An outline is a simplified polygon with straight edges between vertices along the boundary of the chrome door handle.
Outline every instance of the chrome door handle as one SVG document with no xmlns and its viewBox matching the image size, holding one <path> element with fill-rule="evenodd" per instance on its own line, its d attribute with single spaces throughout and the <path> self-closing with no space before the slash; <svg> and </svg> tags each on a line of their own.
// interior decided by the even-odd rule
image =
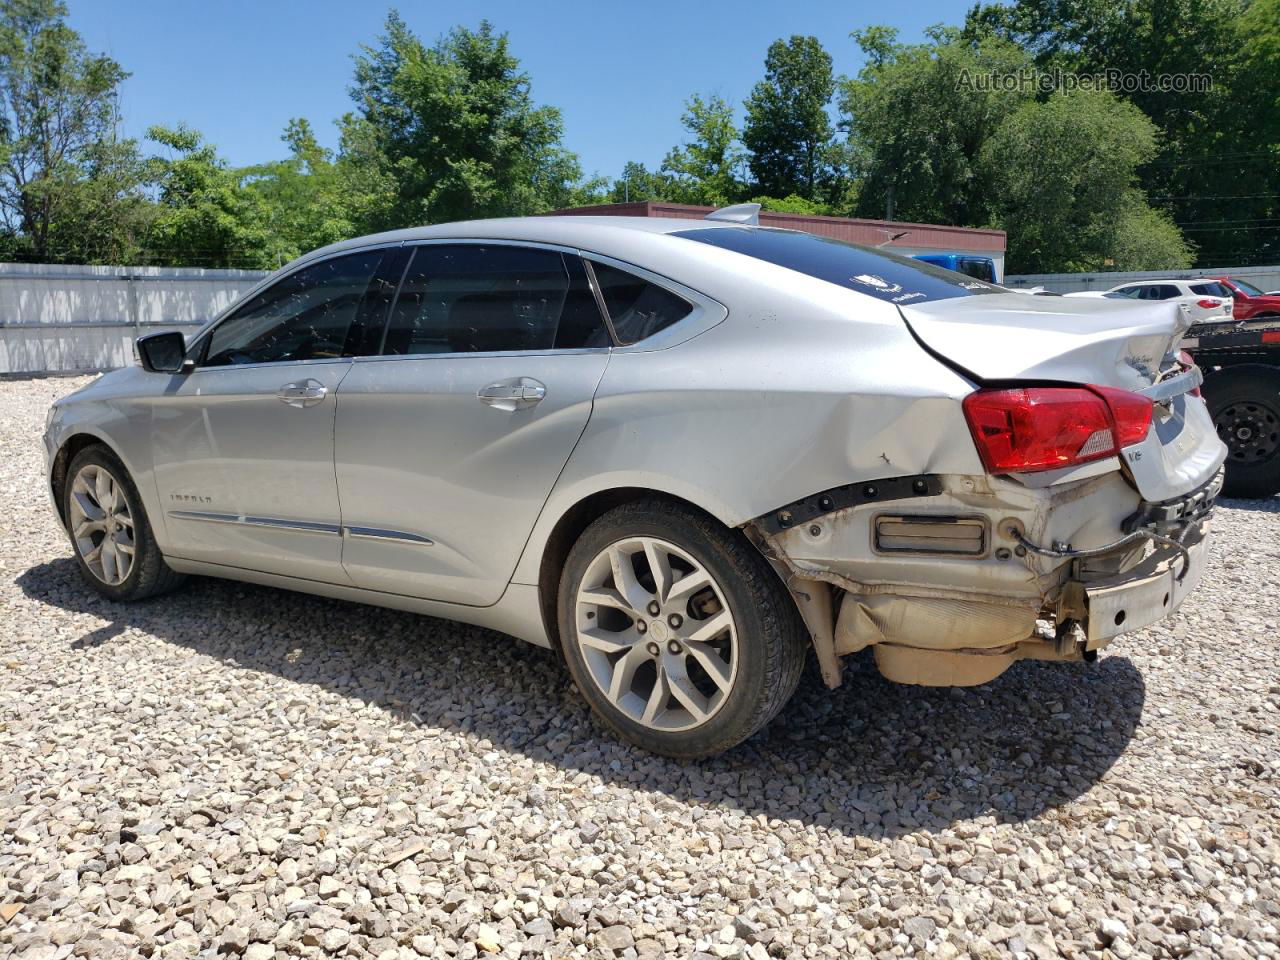
<svg viewBox="0 0 1280 960">
<path fill-rule="evenodd" d="M 280 387 L 276 394 L 277 398 L 288 405 L 299 408 L 312 406 L 322 401 L 328 393 L 327 388 L 318 381 L 310 378 L 302 381 L 288 383 Z"/>
<path fill-rule="evenodd" d="M 546 395 L 546 386 L 533 378 L 519 377 L 493 383 L 481 388 L 477 393 L 477 397 L 485 404 L 501 410 L 511 411 L 530 408 L 540 402 Z"/>
</svg>

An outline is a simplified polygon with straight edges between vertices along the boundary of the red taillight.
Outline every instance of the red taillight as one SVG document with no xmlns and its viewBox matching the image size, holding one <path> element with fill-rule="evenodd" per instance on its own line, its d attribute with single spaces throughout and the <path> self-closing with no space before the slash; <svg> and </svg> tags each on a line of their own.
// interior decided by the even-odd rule
<svg viewBox="0 0 1280 960">
<path fill-rule="evenodd" d="M 988 473 L 1028 472 L 1060 468 L 1104 458 L 1144 439 L 1151 423 L 1152 401 L 1135 393 L 1104 387 L 1034 387 L 977 391 L 964 399 L 963 406 L 976 445 Z"/>
<path fill-rule="evenodd" d="M 1213 299 L 1201 299 L 1196 302 L 1198 306 L 1203 309 L 1213 309 L 1222 305 L 1222 301 Z"/>
<path fill-rule="evenodd" d="M 1261 343 L 1280 343 L 1280 332 L 1273 331 L 1271 332 L 1263 332 L 1261 335 Z"/>
</svg>

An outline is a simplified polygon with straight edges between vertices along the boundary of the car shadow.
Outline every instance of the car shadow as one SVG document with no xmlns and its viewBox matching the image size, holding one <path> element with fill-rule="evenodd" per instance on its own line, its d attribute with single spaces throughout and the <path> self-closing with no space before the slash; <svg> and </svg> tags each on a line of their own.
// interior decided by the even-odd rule
<svg viewBox="0 0 1280 960">
<path fill-rule="evenodd" d="M 1106 773 L 1125 748 L 1141 718 L 1145 692 L 1142 676 L 1125 656 L 1104 656 L 1093 666 L 1020 662 L 991 684 L 960 690 L 899 686 L 883 680 L 867 658 L 850 658 L 842 687 L 828 692 L 810 670 L 793 700 L 767 729 L 720 757 L 696 763 L 667 760 L 624 745 L 594 722 L 556 654 L 493 632 L 447 621 L 229 581 L 196 577 L 178 592 L 136 604 L 113 604 L 87 588 L 69 556 L 29 568 L 15 581 L 30 599 L 78 614 L 92 614 L 108 623 L 70 642 L 75 649 L 103 648 L 131 627 L 212 657 L 361 700 L 418 725 L 465 732 L 498 748 L 633 788 L 658 791 L 683 804 L 721 805 L 773 819 L 792 820 L 877 838 L 948 828 L 959 821 L 986 816 L 1005 822 L 1027 820 L 1081 796 Z"/>
</svg>

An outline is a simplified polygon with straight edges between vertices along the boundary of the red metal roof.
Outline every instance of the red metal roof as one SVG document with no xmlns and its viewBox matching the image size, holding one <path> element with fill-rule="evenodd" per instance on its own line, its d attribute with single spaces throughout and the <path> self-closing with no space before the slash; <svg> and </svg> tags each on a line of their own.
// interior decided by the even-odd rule
<svg viewBox="0 0 1280 960">
<path fill-rule="evenodd" d="M 1004 254 L 1006 247 L 1005 231 L 942 225 L 762 211 L 759 216 L 760 225 L 804 231 L 869 246 L 881 245 L 898 233 L 907 233 L 890 244 L 895 249 L 911 248 L 992 254 Z M 558 215 L 586 215 L 664 217 L 702 219 L 715 208 L 710 207 L 651 201 L 594 205 L 553 211 Z"/>
</svg>

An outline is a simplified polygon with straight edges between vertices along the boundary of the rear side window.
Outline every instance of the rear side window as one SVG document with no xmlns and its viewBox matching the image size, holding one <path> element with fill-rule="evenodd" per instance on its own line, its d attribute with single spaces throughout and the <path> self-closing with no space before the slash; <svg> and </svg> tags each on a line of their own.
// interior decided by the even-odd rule
<svg viewBox="0 0 1280 960">
<path fill-rule="evenodd" d="M 530 351 L 610 345 L 608 335 L 579 266 L 572 278 L 564 257 L 559 252 L 500 245 L 425 245 L 417 248 L 407 271 L 389 321 L 381 353 L 390 355 Z"/>
<path fill-rule="evenodd" d="M 914 259 L 813 234 L 757 227 L 716 227 L 679 231 L 672 235 L 737 252 L 896 304 L 909 304 L 969 295 L 1010 293 L 1003 288 Z"/>
<path fill-rule="evenodd" d="M 1181 296 L 1181 293 L 1177 286 L 1163 284 L 1156 287 L 1157 293 L 1156 298 L 1162 300 L 1171 299 Z"/>
<path fill-rule="evenodd" d="M 1233 294 L 1221 284 L 1214 282 L 1204 283 L 1191 285 L 1190 288 L 1196 295 L 1230 298 Z"/>
<path fill-rule="evenodd" d="M 659 286 L 625 271 L 593 261 L 592 268 L 619 343 L 625 345 L 640 342 L 682 319 L 691 312 L 692 306 L 682 298 Z"/>
</svg>

